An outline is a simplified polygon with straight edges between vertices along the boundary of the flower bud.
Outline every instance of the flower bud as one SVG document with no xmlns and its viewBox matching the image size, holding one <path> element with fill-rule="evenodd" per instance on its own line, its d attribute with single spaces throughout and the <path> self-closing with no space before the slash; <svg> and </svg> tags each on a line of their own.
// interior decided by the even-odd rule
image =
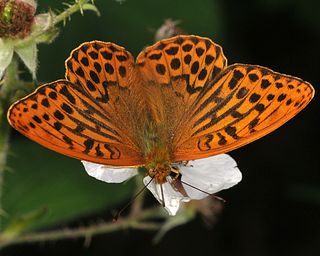
<svg viewBox="0 0 320 256">
<path fill-rule="evenodd" d="M 32 26 L 34 22 L 34 17 L 36 10 L 36 3 L 32 0 L 0 0 L 0 38 L 10 37 L 11 38 L 24 38 L 30 34 Z"/>
<path fill-rule="evenodd" d="M 179 35 L 182 35 L 186 33 L 177 25 L 181 22 L 177 20 L 176 21 L 169 19 L 168 19 L 164 21 L 160 28 L 159 27 L 155 33 L 155 41 L 163 40 L 164 39 Z"/>
</svg>

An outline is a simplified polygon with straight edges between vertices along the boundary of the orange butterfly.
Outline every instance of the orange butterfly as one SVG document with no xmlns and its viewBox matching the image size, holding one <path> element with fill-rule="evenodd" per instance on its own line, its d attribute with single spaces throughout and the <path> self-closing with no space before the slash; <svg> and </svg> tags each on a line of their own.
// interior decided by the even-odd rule
<svg viewBox="0 0 320 256">
<path fill-rule="evenodd" d="M 229 66 L 220 46 L 214 43 L 209 39 L 197 36 L 178 36 L 158 42 L 142 51 L 135 61 L 131 54 L 122 47 L 115 44 L 98 41 L 87 42 L 74 49 L 65 64 L 66 68 L 65 79 L 43 85 L 34 92 L 11 106 L 8 115 L 9 122 L 17 130 L 29 138 L 50 149 L 75 158 L 109 166 L 145 166 L 150 177 L 154 178 L 157 184 L 164 184 L 169 176 L 173 174 L 172 163 L 209 157 L 236 149 L 257 139 L 273 131 L 301 111 L 310 101 L 314 95 L 314 90 L 310 84 L 298 78 L 278 73 L 261 66 L 242 64 L 234 64 Z"/>
</svg>

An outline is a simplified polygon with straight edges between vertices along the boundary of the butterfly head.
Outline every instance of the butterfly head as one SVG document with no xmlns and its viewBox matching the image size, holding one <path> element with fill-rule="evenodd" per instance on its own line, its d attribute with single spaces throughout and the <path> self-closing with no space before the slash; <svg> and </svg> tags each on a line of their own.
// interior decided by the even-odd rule
<svg viewBox="0 0 320 256">
<path fill-rule="evenodd" d="M 163 165 L 158 164 L 155 168 L 152 168 L 148 169 L 148 175 L 152 178 L 154 178 L 156 183 L 158 184 L 162 184 L 166 182 L 167 176 L 170 175 L 170 167 L 165 165 L 161 166 Z"/>
</svg>

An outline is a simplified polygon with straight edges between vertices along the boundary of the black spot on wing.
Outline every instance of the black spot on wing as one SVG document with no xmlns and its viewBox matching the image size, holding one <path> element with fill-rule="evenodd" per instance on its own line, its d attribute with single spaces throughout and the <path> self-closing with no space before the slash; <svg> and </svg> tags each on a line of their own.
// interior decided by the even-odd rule
<svg viewBox="0 0 320 256">
<path fill-rule="evenodd" d="M 166 69 L 164 65 L 162 64 L 157 64 L 156 66 L 156 70 L 158 74 L 163 75 L 166 73 Z"/>
<path fill-rule="evenodd" d="M 165 52 L 169 55 L 176 55 L 179 49 L 179 47 L 172 47 L 170 48 L 165 50 Z"/>
<path fill-rule="evenodd" d="M 171 68 L 175 70 L 179 69 L 181 64 L 179 59 L 178 58 L 174 58 L 174 60 L 173 58 L 170 64 Z"/>
</svg>

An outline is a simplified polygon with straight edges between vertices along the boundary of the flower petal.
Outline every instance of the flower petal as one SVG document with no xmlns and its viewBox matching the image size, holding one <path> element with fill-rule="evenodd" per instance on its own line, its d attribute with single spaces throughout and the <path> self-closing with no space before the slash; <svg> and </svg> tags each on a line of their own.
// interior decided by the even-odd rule
<svg viewBox="0 0 320 256">
<path fill-rule="evenodd" d="M 86 161 L 80 161 L 84 164 L 85 169 L 89 175 L 99 180 L 104 181 L 110 183 L 120 183 L 134 176 L 138 173 L 136 168 L 116 168 L 104 165 L 94 163 Z"/>
<path fill-rule="evenodd" d="M 0 78 L 1 80 L 4 73 L 4 72 L 8 66 L 11 62 L 13 54 L 13 46 L 11 42 L 9 41 L 4 41 L 4 40 L 0 38 Z"/>
<path fill-rule="evenodd" d="M 167 182 L 163 184 L 162 185 L 165 209 L 168 211 L 169 215 L 173 215 L 172 216 L 176 215 L 176 214 L 179 209 L 181 201 L 182 202 L 186 202 L 190 201 L 190 198 L 184 196 L 179 192 L 174 190 L 170 183 L 168 182 Z M 150 176 L 146 176 L 143 180 L 144 183 L 158 201 L 162 204 L 163 199 L 162 197 L 161 190 L 161 186 L 160 184 L 156 184 L 155 180 L 150 181 L 152 180 Z"/>
<path fill-rule="evenodd" d="M 29 44 L 24 44 L 18 45 L 15 47 L 15 51 L 19 56 L 23 62 L 29 70 L 32 75 L 33 79 L 36 79 L 36 71 L 38 62 L 37 53 L 37 46 L 35 40 L 33 40 L 28 43 Z"/>
<path fill-rule="evenodd" d="M 187 162 L 189 163 L 185 166 L 179 166 L 181 173 L 181 180 L 184 188 L 188 196 L 192 199 L 202 199 L 208 195 L 194 188 L 196 187 L 197 188 L 211 194 L 215 193 L 221 190 L 229 188 L 235 185 L 242 180 L 242 175 L 240 171 L 237 167 L 235 160 L 227 154 L 222 154 L 211 157 Z M 185 184 L 191 184 L 189 186 Z"/>
</svg>

